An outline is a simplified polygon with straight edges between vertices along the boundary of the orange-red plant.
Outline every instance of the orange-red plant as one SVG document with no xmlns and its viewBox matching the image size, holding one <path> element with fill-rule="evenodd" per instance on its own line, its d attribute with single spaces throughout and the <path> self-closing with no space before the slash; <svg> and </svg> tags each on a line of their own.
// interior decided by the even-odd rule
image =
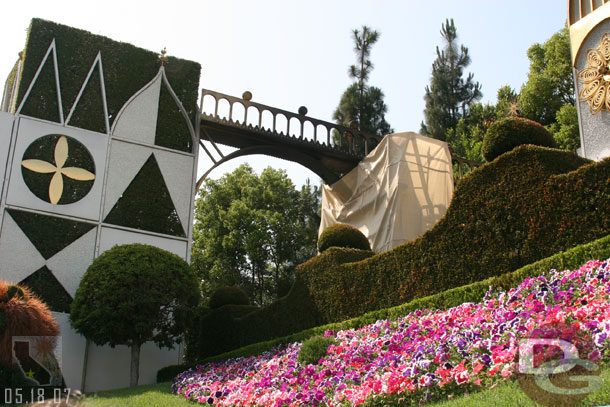
<svg viewBox="0 0 610 407">
<path fill-rule="evenodd" d="M 59 333 L 59 328 L 48 306 L 34 295 L 27 287 L 18 285 L 12 285 L 0 279 L 0 365 L 12 366 L 12 353 L 11 349 L 12 337 L 17 336 L 57 336 Z"/>
</svg>

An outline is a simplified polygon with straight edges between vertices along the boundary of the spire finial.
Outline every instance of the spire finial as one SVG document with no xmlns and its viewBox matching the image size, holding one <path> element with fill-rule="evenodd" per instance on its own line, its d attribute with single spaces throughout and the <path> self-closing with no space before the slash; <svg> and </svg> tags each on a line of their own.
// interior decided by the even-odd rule
<svg viewBox="0 0 610 407">
<path fill-rule="evenodd" d="M 166 55 L 167 54 L 166 47 L 164 47 L 163 50 L 160 51 L 159 59 L 161 64 L 161 66 L 164 66 L 166 64 L 167 64 L 168 59 Z"/>
</svg>

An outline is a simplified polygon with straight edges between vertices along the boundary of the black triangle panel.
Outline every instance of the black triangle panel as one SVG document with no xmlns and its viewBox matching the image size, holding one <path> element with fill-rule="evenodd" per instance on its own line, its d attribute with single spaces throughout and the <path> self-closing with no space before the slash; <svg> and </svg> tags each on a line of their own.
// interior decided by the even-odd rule
<svg viewBox="0 0 610 407">
<path fill-rule="evenodd" d="M 71 220 L 39 214 L 11 209 L 6 210 L 28 238 L 40 253 L 47 260 L 81 237 L 95 227 L 94 224 L 79 222 Z"/>
<path fill-rule="evenodd" d="M 30 275 L 19 283 L 26 286 L 44 302 L 50 307 L 52 311 L 67 313 L 70 313 L 70 304 L 72 303 L 73 299 L 63 286 L 46 266 L 43 267 Z"/>
<path fill-rule="evenodd" d="M 155 145 L 161 146 L 190 153 L 192 150 L 192 139 L 188 125 L 179 107 L 167 88 L 165 82 L 162 82 L 159 100 L 159 105 L 156 128 Z"/>
<path fill-rule="evenodd" d="M 106 133 L 105 115 L 103 105 L 103 97 L 99 71 L 99 64 L 96 65 L 71 118 L 69 124 L 72 126 L 81 128 L 101 133 Z"/>
<path fill-rule="evenodd" d="M 38 118 L 54 122 L 60 122 L 57 89 L 53 60 L 53 56 L 51 53 L 47 59 L 22 108 L 20 114 L 27 116 Z"/>
<path fill-rule="evenodd" d="M 106 223 L 175 236 L 186 237 L 185 233 L 155 157 L 152 153 L 114 206 L 104 221 Z"/>
</svg>

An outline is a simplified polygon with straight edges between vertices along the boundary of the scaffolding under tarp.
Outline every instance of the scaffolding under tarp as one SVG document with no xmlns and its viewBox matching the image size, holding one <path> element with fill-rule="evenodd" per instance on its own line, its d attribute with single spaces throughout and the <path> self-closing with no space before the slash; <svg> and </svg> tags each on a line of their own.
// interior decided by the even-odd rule
<svg viewBox="0 0 610 407">
<path fill-rule="evenodd" d="M 369 240 L 374 251 L 381 252 L 389 250 L 403 243 L 417 238 L 430 228 L 445 214 L 453 194 L 454 184 L 451 156 L 447 143 L 411 132 L 387 135 L 374 150 L 361 161 L 358 166 L 332 185 L 324 185 L 322 192 L 322 207 L 320 233 L 328 226 L 338 223 L 346 223 L 358 228 Z"/>
</svg>

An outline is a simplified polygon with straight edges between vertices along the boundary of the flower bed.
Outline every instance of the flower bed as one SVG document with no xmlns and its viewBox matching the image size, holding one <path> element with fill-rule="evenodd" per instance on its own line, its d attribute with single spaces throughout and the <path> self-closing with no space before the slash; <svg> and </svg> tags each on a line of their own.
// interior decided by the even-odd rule
<svg viewBox="0 0 610 407">
<path fill-rule="evenodd" d="M 254 357 L 233 359 L 218 363 L 209 363 L 183 373 L 174 380 L 173 392 L 193 401 L 222 406 L 244 405 L 278 406 L 285 405 L 356 405 L 398 399 L 403 403 L 418 404 L 422 401 L 444 398 L 451 394 L 460 394 L 478 387 L 489 387 L 500 381 L 512 379 L 517 371 L 519 342 L 537 327 L 552 324 L 563 324 L 586 333 L 592 344 L 580 357 L 596 361 L 602 358 L 610 343 L 610 262 L 590 261 L 578 270 L 559 272 L 552 270 L 545 276 L 525 279 L 518 287 L 506 292 L 490 293 L 478 304 L 466 303 L 446 311 L 419 310 L 395 321 L 380 321 L 357 330 L 346 330 L 335 333 L 329 331 L 324 335 L 335 337 L 335 344 L 328 347 L 327 355 L 315 365 L 302 365 L 296 360 L 302 344 L 296 343 Z"/>
</svg>

